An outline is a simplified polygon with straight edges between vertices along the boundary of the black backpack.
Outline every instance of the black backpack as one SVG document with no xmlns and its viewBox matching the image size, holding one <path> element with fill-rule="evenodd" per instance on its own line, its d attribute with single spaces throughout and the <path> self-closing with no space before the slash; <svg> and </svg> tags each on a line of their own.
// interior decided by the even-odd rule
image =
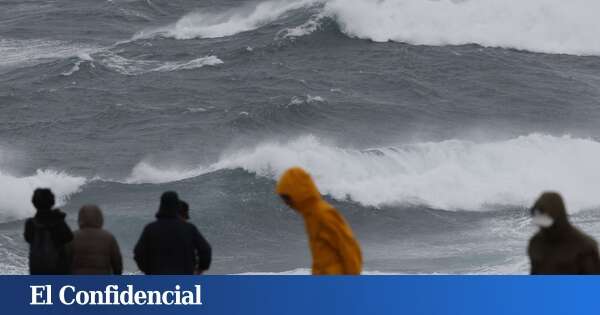
<svg viewBox="0 0 600 315">
<path fill-rule="evenodd" d="M 30 243 L 29 260 L 30 274 L 55 274 L 59 273 L 61 262 L 61 246 L 57 246 L 54 241 L 52 235 L 52 226 L 48 226 L 40 223 L 33 219 L 32 221 L 34 229 L 33 241 Z"/>
</svg>

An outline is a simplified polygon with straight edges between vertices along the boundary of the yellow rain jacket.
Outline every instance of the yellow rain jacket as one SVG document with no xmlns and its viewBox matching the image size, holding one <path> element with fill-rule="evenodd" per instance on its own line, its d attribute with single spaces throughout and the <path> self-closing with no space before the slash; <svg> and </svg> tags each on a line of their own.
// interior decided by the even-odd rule
<svg viewBox="0 0 600 315">
<path fill-rule="evenodd" d="M 284 173 L 277 186 L 277 194 L 288 196 L 291 200 L 293 208 L 303 215 L 308 236 L 313 261 L 312 270 L 313 275 L 361 274 L 362 260 L 360 247 L 353 235 L 351 228 L 335 208 L 323 200 L 317 188 L 309 174 L 300 168 L 291 168 Z"/>
</svg>

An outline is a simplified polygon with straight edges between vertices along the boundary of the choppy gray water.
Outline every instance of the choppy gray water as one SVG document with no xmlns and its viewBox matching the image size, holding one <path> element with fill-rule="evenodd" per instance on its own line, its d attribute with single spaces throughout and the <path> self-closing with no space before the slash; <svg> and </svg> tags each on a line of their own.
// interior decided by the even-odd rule
<svg viewBox="0 0 600 315">
<path fill-rule="evenodd" d="M 26 273 L 26 245 L 22 239 L 22 220 L 33 213 L 28 199 L 35 186 L 51 186 L 60 197 L 73 229 L 79 205 L 97 202 L 105 211 L 106 225 L 119 239 L 129 273 L 137 270 L 130 253 L 143 226 L 153 218 L 161 191 L 174 189 L 191 204 L 192 218 L 214 247 L 213 273 L 280 272 L 309 267 L 310 259 L 301 219 L 281 204 L 273 192 L 276 177 L 287 167 L 300 164 L 313 173 L 321 189 L 349 220 L 363 246 L 366 270 L 400 273 L 527 273 L 526 242 L 533 231 L 525 210 L 543 189 L 563 191 L 578 226 L 600 238 L 600 140 L 600 40 L 595 32 L 600 24 L 590 12 L 597 2 L 584 0 L 570 2 L 533 0 L 491 6 L 489 1 L 345 0 L 316 1 L 70 0 L 0 0 L 0 273 Z M 557 21 L 551 13 L 564 14 Z"/>
</svg>

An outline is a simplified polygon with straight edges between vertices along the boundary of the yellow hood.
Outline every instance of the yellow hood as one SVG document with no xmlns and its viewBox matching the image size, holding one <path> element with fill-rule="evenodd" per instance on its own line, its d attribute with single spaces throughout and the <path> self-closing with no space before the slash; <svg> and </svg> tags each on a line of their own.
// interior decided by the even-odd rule
<svg viewBox="0 0 600 315">
<path fill-rule="evenodd" d="M 276 190 L 279 195 L 287 195 L 291 200 L 291 206 L 303 215 L 313 260 L 312 269 L 312 274 L 360 274 L 362 266 L 362 257 L 360 246 L 356 240 L 349 225 L 336 209 L 323 200 L 314 182 L 308 173 L 300 168 L 296 167 L 290 169 L 285 172 L 278 183 Z"/>
<path fill-rule="evenodd" d="M 286 195 L 291 198 L 294 209 L 304 214 L 310 212 L 311 208 L 310 206 L 321 200 L 321 195 L 310 175 L 301 168 L 295 167 L 286 171 L 282 176 L 277 185 L 276 190 L 277 194 L 282 195 Z"/>
</svg>

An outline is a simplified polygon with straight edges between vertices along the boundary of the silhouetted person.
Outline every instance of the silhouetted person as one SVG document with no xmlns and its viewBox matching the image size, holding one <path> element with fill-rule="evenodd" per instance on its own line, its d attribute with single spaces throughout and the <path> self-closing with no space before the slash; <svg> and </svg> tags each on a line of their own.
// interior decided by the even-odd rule
<svg viewBox="0 0 600 315">
<path fill-rule="evenodd" d="M 134 258 L 140 270 L 146 274 L 194 274 L 195 272 L 208 270 L 211 262 L 211 247 L 193 224 L 181 220 L 178 216 L 178 212 L 181 205 L 178 195 L 174 192 L 165 192 L 161 198 L 159 209 L 156 215 L 157 220 L 145 227 L 134 249 Z"/>
<path fill-rule="evenodd" d="M 350 227 L 338 211 L 325 201 L 320 194 L 310 175 L 300 168 L 291 168 L 284 173 L 277 186 L 277 192 L 282 198 L 286 204 L 300 213 L 304 219 L 313 261 L 312 266 L 312 275 L 361 274 L 362 259 L 360 246 L 356 240 Z"/>
<path fill-rule="evenodd" d="M 50 189 L 41 189 L 39 188 L 34 191 L 32 202 L 37 211 L 34 217 L 27 219 L 25 223 L 24 237 L 29 246 L 29 270 L 31 275 L 49 275 L 70 274 L 70 258 L 68 254 L 66 246 L 73 238 L 72 232 L 65 221 L 66 214 L 57 209 L 52 209 L 55 203 L 55 198 Z"/>
<path fill-rule="evenodd" d="M 189 213 L 189 207 L 188 203 L 182 200 L 180 202 L 180 207 L 178 212 L 178 216 L 183 220 L 185 221 L 189 221 L 190 218 Z"/>
<path fill-rule="evenodd" d="M 85 205 L 80 209 L 78 218 L 79 230 L 74 233 L 74 238 L 72 244 L 72 274 L 122 274 L 123 269 L 122 258 L 118 244 L 113 235 L 102 228 L 103 224 L 103 216 L 101 211 L 96 205 Z"/>
<path fill-rule="evenodd" d="M 531 274 L 564 274 L 568 275 L 583 274 L 600 274 L 600 258 L 596 241 L 573 226 L 569 221 L 562 198 L 558 193 L 547 192 L 542 194 L 531 209 L 534 224 L 538 225 L 540 229 L 530 240 L 528 251 L 531 263 Z"/>
</svg>

